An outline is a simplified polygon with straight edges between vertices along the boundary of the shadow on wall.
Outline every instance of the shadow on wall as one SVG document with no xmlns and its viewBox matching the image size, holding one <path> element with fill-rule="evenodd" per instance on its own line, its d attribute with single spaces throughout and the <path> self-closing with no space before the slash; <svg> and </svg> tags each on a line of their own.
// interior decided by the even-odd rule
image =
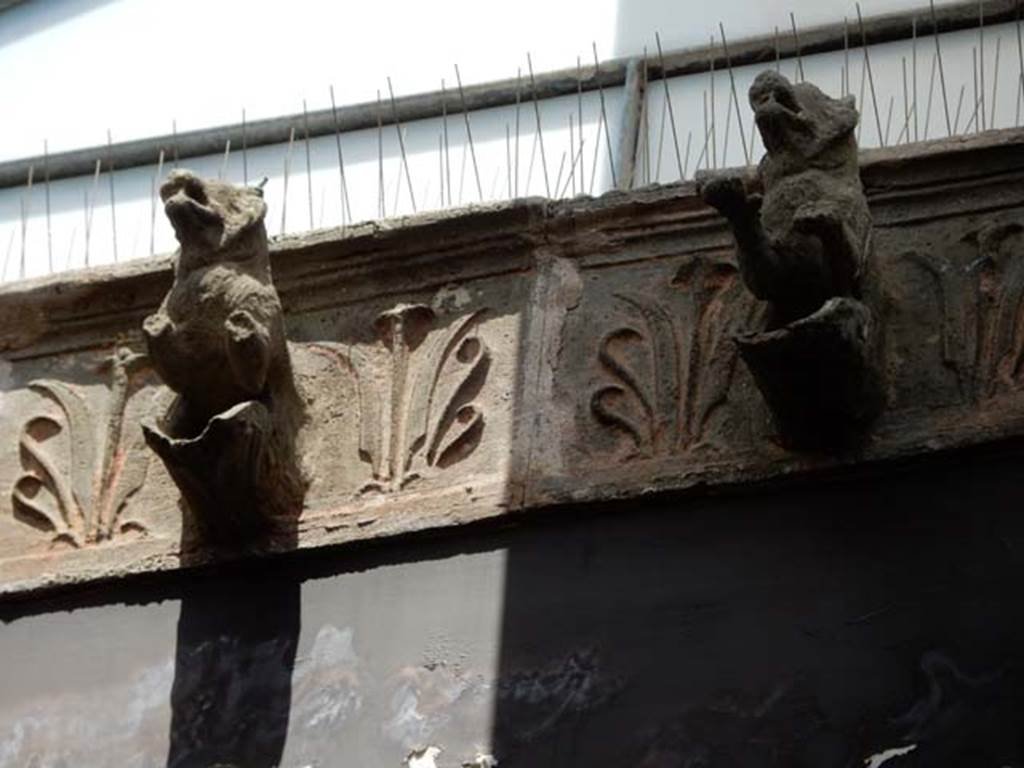
<svg viewBox="0 0 1024 768">
<path fill-rule="evenodd" d="M 706 500 L 622 502 L 608 516 L 569 520 L 515 534 L 508 550 L 499 682 L 495 691 L 493 750 L 502 768 L 792 766 L 847 768 L 858 765 L 924 766 L 1015 765 L 1024 755 L 1024 658 L 1024 608 L 1007 585 L 1019 583 L 1023 573 L 1018 451 L 1013 455 L 938 462 L 903 475 L 890 472 L 880 479 L 853 478 L 822 487 Z"/>
<path fill-rule="evenodd" d="M 204 579 L 204 590 L 189 590 L 181 601 L 171 702 L 170 745 L 166 768 L 203 768 L 221 763 L 255 768 L 272 768 L 280 764 L 288 731 L 291 703 L 291 681 L 300 629 L 300 580 L 270 568 L 268 577 L 244 579 Z"/>
</svg>

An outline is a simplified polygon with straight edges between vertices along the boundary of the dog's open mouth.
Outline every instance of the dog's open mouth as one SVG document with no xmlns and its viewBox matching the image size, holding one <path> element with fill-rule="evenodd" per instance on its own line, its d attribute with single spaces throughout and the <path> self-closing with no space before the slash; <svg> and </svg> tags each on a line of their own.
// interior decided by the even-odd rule
<svg viewBox="0 0 1024 768">
<path fill-rule="evenodd" d="M 176 228 L 180 226 L 216 226 L 222 222 L 222 217 L 210 204 L 202 181 L 195 176 L 173 176 L 160 190 L 161 197 L 164 202 L 165 212 Z"/>
<path fill-rule="evenodd" d="M 787 143 L 795 136 L 804 136 L 810 133 L 807 116 L 790 88 L 780 85 L 763 90 L 752 102 L 757 125 L 767 148 L 776 149 Z"/>
<path fill-rule="evenodd" d="M 165 212 L 174 223 L 186 222 L 202 225 L 218 225 L 221 221 L 221 217 L 215 210 L 179 192 L 165 201 Z"/>
<path fill-rule="evenodd" d="M 763 120 L 798 122 L 801 117 L 802 110 L 791 90 L 784 88 L 774 88 L 763 94 L 754 105 L 755 116 L 759 123 Z"/>
</svg>

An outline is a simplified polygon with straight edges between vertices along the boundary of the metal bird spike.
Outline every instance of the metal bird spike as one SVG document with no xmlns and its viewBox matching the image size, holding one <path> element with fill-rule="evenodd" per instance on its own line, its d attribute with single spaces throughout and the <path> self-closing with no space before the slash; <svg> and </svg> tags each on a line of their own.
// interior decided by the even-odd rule
<svg viewBox="0 0 1024 768">
<path fill-rule="evenodd" d="M 538 134 L 534 131 L 533 136 L 533 140 L 531 144 L 531 148 L 530 157 L 527 170 L 526 182 L 524 190 L 527 195 L 531 187 L 534 168 L 538 145 Z"/>
<path fill-rule="evenodd" d="M 150 237 L 150 256 L 155 255 L 155 233 L 158 189 L 160 182 L 165 156 L 165 150 L 161 148 L 158 158 L 157 168 L 154 174 L 151 186 L 151 206 Z"/>
<path fill-rule="evenodd" d="M 284 164 L 281 227 L 280 234 L 284 235 L 286 231 L 286 220 L 288 196 L 288 186 L 293 145 L 294 145 L 295 128 L 293 124 L 290 128 L 289 137 Z"/>
<path fill-rule="evenodd" d="M 77 225 L 72 227 L 67 254 L 66 253 L 65 266 L 65 270 L 70 269 L 71 262 L 75 241 L 77 234 Z"/>
<path fill-rule="evenodd" d="M 935 43 L 936 53 L 940 83 L 940 87 L 943 99 L 944 112 L 947 131 L 947 135 L 952 136 L 952 128 L 949 109 L 948 98 L 944 74 L 944 70 L 939 37 L 938 24 L 934 4 L 934 0 L 929 0 L 933 27 L 933 34 Z"/>
<path fill-rule="evenodd" d="M 111 215 L 112 235 L 113 235 L 112 246 L 113 259 L 116 264 L 118 260 L 117 228 L 116 213 L 114 168 L 111 131 L 108 128 L 107 133 L 108 157 L 108 172 L 110 196 Z"/>
<path fill-rule="evenodd" d="M 242 135 L 242 148 L 243 170 L 243 185 L 248 186 L 247 148 L 247 134 L 246 111 L 243 107 L 242 112 L 242 125 L 241 129 Z"/>
<path fill-rule="evenodd" d="M 2 272 L 0 272 L 0 280 L 5 280 L 12 251 L 16 230 L 12 228 L 8 240 Z"/>
<path fill-rule="evenodd" d="M 458 191 L 457 201 L 456 205 L 460 206 L 463 204 L 464 196 L 465 171 L 467 163 L 467 159 L 469 147 L 468 143 L 464 142 L 462 146 L 462 150 L 460 160 Z"/>
<path fill-rule="evenodd" d="M 728 153 L 731 130 L 731 125 L 733 110 L 733 103 L 731 95 L 727 94 L 727 110 L 724 128 L 722 148 L 721 165 L 723 168 L 728 167 Z"/>
<path fill-rule="evenodd" d="M 445 206 L 445 193 L 444 189 L 445 183 L 444 154 L 444 138 L 442 132 L 438 132 L 438 159 L 439 181 L 439 208 L 443 209 Z"/>
<path fill-rule="evenodd" d="M 21 241 L 19 279 L 24 279 L 26 275 L 27 241 L 27 230 L 29 213 L 31 206 L 31 202 L 34 173 L 34 166 L 30 164 L 27 177 L 27 186 L 26 191 L 19 200 L 21 231 Z"/>
<path fill-rule="evenodd" d="M 573 197 L 576 191 L 575 183 L 574 160 L 576 152 L 575 147 L 575 131 L 574 116 L 571 111 L 568 116 L 569 128 L 569 145 L 570 169 L 567 180 L 572 186 Z M 556 195 L 560 187 L 556 183 Z M 561 197 L 560 193 L 558 196 Z"/>
<path fill-rule="evenodd" d="M 743 128 L 741 108 L 740 102 L 738 98 L 734 75 L 726 37 L 724 29 L 724 24 L 719 23 L 723 49 L 729 74 L 732 96 L 736 111 L 737 117 L 737 122 L 744 153 L 745 164 L 750 166 L 750 154 L 746 139 L 746 135 Z"/>
<path fill-rule="evenodd" d="M 683 173 L 683 180 L 685 181 L 688 171 L 691 148 L 692 134 L 692 130 L 689 130 L 687 137 Z"/>
<path fill-rule="evenodd" d="M 561 184 L 561 180 L 564 169 L 567 153 L 563 150 L 561 157 L 558 171 L 556 175 L 555 184 L 556 196 Z"/>
<path fill-rule="evenodd" d="M 507 192 L 508 198 L 512 199 L 513 194 L 512 183 L 512 170 L 511 147 L 511 129 L 508 123 L 505 123 L 506 153 L 506 164 Z M 572 116 L 570 114 L 570 121 Z"/>
<path fill-rule="evenodd" d="M 83 206 L 82 208 L 84 220 L 84 246 L 83 265 L 88 268 L 89 264 L 90 218 L 91 214 L 88 190 L 83 190 Z"/>
<path fill-rule="evenodd" d="M 87 191 L 83 191 L 85 202 L 84 208 L 86 212 L 85 225 L 85 241 L 84 264 L 86 267 L 90 267 L 90 240 L 93 216 L 98 189 L 99 178 L 102 165 L 102 161 L 98 158 L 95 166 L 91 190 L 91 194 Z"/>
<path fill-rule="evenodd" d="M 540 152 L 543 175 L 545 186 L 545 197 L 551 197 L 551 191 L 544 145 L 540 111 L 535 79 L 532 64 L 532 58 L 529 52 L 527 54 L 528 72 L 531 85 L 531 93 L 535 116 L 535 122 Z"/>
<path fill-rule="evenodd" d="M 901 57 L 902 77 L 903 105 L 905 120 L 905 124 L 909 124 L 910 112 L 910 100 L 907 76 L 907 65 L 906 56 Z M 897 139 L 897 145 L 899 142 Z"/>
<path fill-rule="evenodd" d="M 521 98 L 521 68 L 517 68 L 515 102 L 515 136 L 514 159 L 514 173 L 513 196 L 514 200 L 519 197 L 519 168 L 520 146 L 520 120 Z"/>
<path fill-rule="evenodd" d="M 711 164 L 708 155 L 708 144 L 710 140 L 708 104 L 708 93 L 706 89 L 703 93 L 703 112 L 704 134 L 705 139 L 700 158 L 698 159 L 696 167 L 699 169 L 701 160 L 705 161 L 705 169 L 711 169 Z"/>
<path fill-rule="evenodd" d="M 973 99 L 974 107 L 970 124 L 974 126 L 975 133 L 980 132 L 981 128 L 981 123 L 978 115 L 979 103 L 983 98 L 983 93 L 979 91 L 979 83 L 978 52 L 977 48 L 972 47 L 973 86 Z"/>
<path fill-rule="evenodd" d="M 225 147 L 220 170 L 218 176 L 220 180 L 225 180 L 227 176 L 231 144 L 231 139 L 227 138 L 225 143 Z"/>
<path fill-rule="evenodd" d="M 584 142 L 583 95 L 583 83 L 581 58 L 578 54 L 577 59 L 577 103 L 578 113 L 577 117 L 578 141 L 582 158 L 582 150 Z M 582 159 L 579 165 L 580 193 L 583 194 L 585 186 L 584 165 Z"/>
<path fill-rule="evenodd" d="M 396 132 L 398 136 L 401 159 L 405 173 L 407 184 L 407 188 L 413 213 L 417 213 L 417 209 L 407 157 L 404 137 L 397 109 L 391 78 L 388 76 L 387 81 L 392 113 L 396 128 Z"/>
<path fill-rule="evenodd" d="M 582 163 L 583 150 L 582 146 L 577 148 L 576 155 L 572 158 L 572 162 L 570 166 L 569 173 L 571 174 L 575 173 L 575 168 L 577 164 L 582 168 L 583 162 Z M 563 198 L 568 189 L 571 179 L 567 178 L 558 196 Z"/>
<path fill-rule="evenodd" d="M 643 141 L 643 177 L 645 185 L 650 183 L 651 176 L 650 157 L 650 133 L 649 110 L 649 99 L 644 98 L 641 105 L 641 112 L 642 116 L 641 125 L 641 134 Z M 649 76 L 649 66 L 647 45 L 643 46 L 643 67 L 642 80 L 644 87 L 644 93 L 646 94 L 650 79 Z"/>
<path fill-rule="evenodd" d="M 893 109 L 895 102 L 895 96 L 890 96 L 889 106 L 887 112 L 887 117 L 883 143 L 882 146 L 887 146 L 890 132 Z"/>
<path fill-rule="evenodd" d="M 400 153 L 398 167 L 396 170 L 396 177 L 394 187 L 394 195 L 392 207 L 392 216 L 398 217 L 399 205 L 402 188 L 402 181 L 404 166 L 401 161 L 401 155 Z M 399 137 L 399 145 L 404 141 L 407 131 L 404 127 L 400 129 L 401 135 Z"/>
<path fill-rule="evenodd" d="M 996 47 L 992 81 L 991 113 L 988 125 L 989 129 L 995 129 L 995 119 L 997 99 L 997 93 L 999 78 L 1000 52 L 1001 46 L 1001 35 L 996 38 Z"/>
<path fill-rule="evenodd" d="M 977 132 L 975 126 L 979 124 L 978 103 L 976 100 L 974 110 L 970 119 L 964 127 L 963 133 L 967 134 L 974 130 Z"/>
<path fill-rule="evenodd" d="M 958 131 L 963 99 L 965 92 L 965 85 L 962 83 L 959 93 L 953 126 L 953 131 L 955 135 Z"/>
<path fill-rule="evenodd" d="M 309 226 L 310 231 L 315 229 L 314 206 L 311 160 L 310 138 L 308 116 L 307 102 L 304 98 L 302 102 L 303 110 L 303 123 L 307 186 L 307 195 Z"/>
<path fill-rule="evenodd" d="M 864 56 L 864 61 L 867 72 L 868 80 L 872 98 L 873 109 L 875 114 L 876 124 L 880 143 L 882 147 L 886 146 L 885 138 L 882 131 L 880 116 L 878 109 L 877 100 L 872 71 L 869 52 L 863 20 L 859 3 L 856 3 L 856 7 Z"/>
<path fill-rule="evenodd" d="M 386 215 L 386 206 L 384 184 L 383 155 L 383 130 L 382 113 L 380 93 L 379 88 L 376 93 L 377 140 L 378 146 L 378 218 L 383 219 Z"/>
<path fill-rule="evenodd" d="M 802 62 L 801 47 L 799 35 L 794 13 L 790 12 L 791 25 L 793 34 L 796 55 L 798 75 L 801 82 L 805 80 L 804 68 Z"/>
<path fill-rule="evenodd" d="M 984 34 L 984 11 L 983 0 L 978 0 L 978 12 L 979 22 L 978 26 L 979 34 L 979 80 L 980 112 L 981 130 L 985 130 L 986 126 L 985 107 L 985 73 L 984 69 L 985 59 Z"/>
<path fill-rule="evenodd" d="M 917 20 L 916 15 L 912 18 L 912 94 L 914 138 L 915 143 L 919 140 L 919 130 L 918 111 L 917 107 L 918 101 L 918 83 L 917 60 Z M 908 141 L 909 139 L 909 130 L 908 132 Z"/>
<path fill-rule="evenodd" d="M 449 207 L 453 204 L 453 200 L 451 188 L 450 153 L 449 147 L 448 124 L 447 99 L 445 85 L 445 81 L 442 77 L 441 82 L 442 116 L 445 180 Z M 518 131 L 518 106 L 517 108 L 517 133 Z M 442 193 L 442 202 L 444 197 L 444 190 Z"/>
<path fill-rule="evenodd" d="M 1024 92 L 1024 39 L 1022 39 L 1021 20 L 1021 3 L 1016 3 L 1016 14 L 1015 29 L 1017 41 L 1018 55 L 1018 65 L 1019 65 L 1017 82 L 1016 95 L 1015 126 L 1020 126 L 1021 103 Z"/>
<path fill-rule="evenodd" d="M 44 138 L 44 176 L 45 208 L 47 243 L 48 269 L 51 274 L 54 270 L 52 242 L 51 211 L 50 186 L 50 177 L 48 159 L 48 141 Z"/>
<path fill-rule="evenodd" d="M 938 58 L 936 54 L 932 54 L 932 58 L 931 75 L 930 73 L 927 104 L 923 134 L 922 139 L 927 141 L 928 137 L 934 91 L 935 77 Z"/>
<path fill-rule="evenodd" d="M 900 133 L 897 138 L 895 143 L 898 145 L 905 138 L 908 144 L 911 140 L 911 136 L 912 126 L 909 118 L 913 117 L 913 113 L 915 112 L 915 107 L 911 106 L 911 114 L 907 116 L 907 119 L 901 129 Z"/>
<path fill-rule="evenodd" d="M 656 32 L 655 34 L 661 72 L 665 101 L 667 107 L 672 135 L 674 149 L 680 180 L 684 179 L 685 175 L 678 142 L 677 129 L 668 81 L 667 72 L 664 59 L 663 51 L 660 39 L 660 34 Z"/>
<path fill-rule="evenodd" d="M 599 111 L 598 118 L 598 122 L 595 134 L 593 158 L 588 194 L 593 194 L 595 182 L 597 177 L 597 167 L 600 151 L 600 141 L 602 130 L 605 129 L 605 114 Z"/>
<path fill-rule="evenodd" d="M 454 67 L 456 75 L 461 107 L 464 119 L 470 152 L 478 194 L 481 202 L 484 200 L 475 150 L 470 123 L 469 112 L 466 104 L 459 66 L 455 63 Z"/>
<path fill-rule="evenodd" d="M 755 149 L 756 145 L 755 143 L 756 135 L 756 121 L 752 120 L 751 122 L 749 139 L 748 143 L 751 149 L 751 155 L 754 156 L 756 151 Z"/>
<path fill-rule="evenodd" d="M 343 228 L 352 221 L 352 217 L 348 192 L 344 158 L 340 136 L 341 132 L 337 112 L 333 83 L 329 88 L 337 156 L 338 160 L 339 180 L 340 211 Z"/>
<path fill-rule="evenodd" d="M 844 16 L 844 52 L 843 79 L 844 81 L 842 90 L 844 96 L 850 95 L 850 70 L 849 47 L 849 22 L 848 17 Z"/>
<path fill-rule="evenodd" d="M 715 97 L 714 39 L 712 35 L 710 39 L 708 56 L 709 62 L 709 76 L 710 82 L 709 86 L 710 98 L 711 148 L 710 158 L 711 160 L 710 168 L 717 168 L 717 139 L 715 127 L 715 118 L 716 114 Z"/>
<path fill-rule="evenodd" d="M 172 119 L 172 138 L 173 160 L 173 166 L 176 170 L 179 166 L 179 147 L 178 143 L 176 119 Z"/>
<path fill-rule="evenodd" d="M 663 150 L 667 118 L 667 113 L 668 99 L 663 99 L 659 126 L 657 148 L 656 156 L 654 164 L 654 180 L 656 184 L 660 180 L 660 174 L 663 155 Z"/>
<path fill-rule="evenodd" d="M 600 64 L 596 45 L 596 41 L 592 41 L 592 47 L 595 63 L 595 79 L 597 80 L 601 113 L 605 128 L 606 148 L 608 155 L 609 166 L 613 190 L 618 187 L 610 134 L 610 124 L 607 117 L 604 90 L 600 82 Z"/>
</svg>

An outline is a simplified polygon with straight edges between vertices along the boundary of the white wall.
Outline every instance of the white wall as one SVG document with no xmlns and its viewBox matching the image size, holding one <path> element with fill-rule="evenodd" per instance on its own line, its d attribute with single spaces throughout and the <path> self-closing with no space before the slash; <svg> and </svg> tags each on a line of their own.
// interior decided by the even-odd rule
<svg viewBox="0 0 1024 768">
<path fill-rule="evenodd" d="M 0 15 L 0 75 L 4 104 L 0 160 L 39 154 L 46 136 L 53 151 L 105 143 L 108 127 L 117 141 L 169 132 L 174 118 L 180 131 L 239 122 L 243 106 L 250 120 L 300 111 L 303 97 L 312 109 L 329 107 L 329 85 L 334 85 L 339 105 L 373 100 L 377 88 L 386 94 L 385 76 L 391 76 L 397 95 L 438 89 L 442 77 L 454 85 L 456 62 L 466 83 L 514 76 L 517 65 L 526 70 L 526 52 L 531 51 L 538 72 L 575 64 L 577 53 L 591 60 L 591 41 L 596 41 L 602 59 L 615 53 L 616 0 L 516 0 L 510 3 L 481 0 L 330 2 L 323 0 L 176 0 L 168 3 L 151 0 L 28 0 Z"/>
<path fill-rule="evenodd" d="M 46 137 L 53 152 L 103 143 L 110 128 L 116 141 L 167 133 L 176 118 L 179 131 L 238 122 L 244 106 L 250 119 L 299 111 L 304 97 L 312 109 L 328 106 L 328 86 L 334 84 L 339 104 L 372 100 L 390 74 L 398 94 L 437 89 L 442 77 L 454 82 L 453 64 L 458 62 L 467 83 L 513 76 L 530 51 L 537 71 L 575 65 L 577 55 L 591 62 L 594 41 L 602 58 L 639 53 L 659 30 L 666 48 L 702 45 L 722 21 L 733 38 L 788 28 L 790 9 L 803 27 L 854 15 L 854 4 L 845 0 L 725 0 L 710 4 L 688 0 L 475 0 L 340 2 L 317 0 L 176 0 L 170 4 L 145 0 L 28 0 L 0 14 L 0 67 L 5 119 L 0 130 L 0 160 L 39 154 Z M 920 5 L 923 0 L 863 0 L 865 15 Z"/>
<path fill-rule="evenodd" d="M 570 145 L 568 118 L 579 119 L 576 96 L 542 101 L 540 107 L 542 132 L 538 135 L 532 102 L 524 102 L 519 111 L 518 185 L 516 179 L 515 106 L 472 113 L 470 124 L 480 181 L 479 191 L 462 114 L 448 115 L 448 167 L 439 148 L 444 131 L 441 118 L 402 124 L 414 200 L 410 198 L 394 125 L 383 129 L 385 216 L 404 215 L 421 211 L 506 199 L 512 196 L 570 196 L 579 191 L 599 193 L 608 188 L 608 158 L 598 93 L 583 94 L 584 146 L 581 158 L 576 136 Z M 156 166 L 115 172 L 115 210 L 111 210 L 109 175 L 104 171 L 95 186 L 93 176 L 55 181 L 50 184 L 52 266 L 47 238 L 44 187 L 37 182 L 30 195 L 25 187 L 0 190 L 0 279 L 11 280 L 20 278 L 23 241 L 26 278 L 86 265 L 85 230 L 89 227 L 88 265 L 114 262 L 114 228 L 116 224 L 118 261 L 172 251 L 176 243 L 155 195 Z M 328 227 L 378 218 L 379 165 L 377 129 L 370 129 L 342 135 L 351 218 L 342 212 L 336 141 L 331 135 L 309 141 L 310 171 L 307 175 L 306 145 L 299 134 L 289 153 L 287 145 L 264 146 L 247 152 L 248 182 L 254 183 L 266 175 L 267 229 L 271 235 Z M 202 175 L 243 182 L 243 156 L 232 151 L 225 167 L 223 155 L 187 159 L 182 165 Z M 623 89 L 610 89 L 604 92 L 613 148 L 617 142 Z M 22 237 L 21 206 L 28 206 L 24 242 Z M 586 189 L 579 188 L 581 163 Z M 440 200 L 444 172 L 445 202 Z M 284 168 L 289 165 L 286 196 Z M 573 153 L 580 161 L 573 165 Z"/>
<path fill-rule="evenodd" d="M 850 90 L 862 115 L 858 132 L 860 146 L 866 148 L 948 136 L 939 73 L 931 77 L 936 44 L 933 37 L 920 38 L 916 45 L 918 110 L 914 110 L 914 47 L 907 41 L 869 47 L 870 67 L 876 92 L 873 99 L 862 49 L 850 50 Z M 1004 128 L 1019 125 L 1024 113 L 1019 84 L 1020 68 L 1015 24 L 1003 24 L 985 28 L 985 115 L 974 120 L 974 52 L 978 47 L 978 30 L 966 30 L 940 36 L 947 100 L 954 134 L 976 133 L 980 128 Z M 704 144 L 703 96 L 711 92 L 711 77 L 706 74 L 670 80 L 670 96 L 676 119 L 681 156 L 685 157 L 686 137 L 693 135 L 687 177 L 692 177 Z M 707 152 L 700 168 L 742 166 L 745 160 L 727 72 L 715 74 L 716 157 Z M 659 81 L 651 83 L 648 117 L 652 181 L 678 181 L 679 175 L 669 122 L 662 130 L 662 114 L 666 114 L 663 84 Z M 843 51 L 801 58 L 805 78 L 832 96 L 842 95 Z M 764 151 L 747 102 L 748 87 L 764 66 L 737 67 L 733 72 L 751 161 L 756 163 Z M 782 61 L 781 70 L 791 81 L 798 78 L 796 59 Z M 904 102 L 903 62 L 907 70 L 907 98 Z M 657 149 L 662 146 L 660 165 Z"/>
</svg>

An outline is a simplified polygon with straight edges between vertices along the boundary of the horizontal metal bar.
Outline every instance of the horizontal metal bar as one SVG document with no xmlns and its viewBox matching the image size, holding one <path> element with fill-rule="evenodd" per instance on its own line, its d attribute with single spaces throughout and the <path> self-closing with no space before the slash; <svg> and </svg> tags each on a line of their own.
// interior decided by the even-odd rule
<svg viewBox="0 0 1024 768">
<path fill-rule="evenodd" d="M 228 139 L 234 148 L 242 146 L 242 123 L 118 143 L 108 148 L 105 144 L 48 156 L 47 160 L 50 180 L 88 175 L 93 172 L 97 158 L 111 158 L 117 169 L 154 165 L 162 149 L 168 157 L 186 158 L 221 154 Z M 919 38 L 933 34 L 932 17 L 927 6 L 916 9 L 871 17 L 864 20 L 865 39 L 871 45 L 911 38 L 914 18 Z M 397 119 L 404 123 L 441 116 L 445 107 L 450 115 L 462 111 L 458 93 L 450 88 L 443 99 L 440 90 L 395 99 L 395 110 L 383 110 L 382 123 L 389 126 Z M 666 54 L 664 72 L 656 56 L 647 58 L 649 79 L 689 75 L 707 71 L 713 60 L 716 69 L 725 68 L 725 58 L 720 46 L 686 49 Z M 248 148 L 286 143 L 292 126 L 302 126 L 303 114 L 298 113 L 246 123 L 245 143 Z M 516 104 L 516 80 L 512 78 L 465 87 L 466 108 L 473 111 Z M 730 41 L 730 57 L 733 67 L 774 62 L 776 54 L 774 34 Z M 844 24 L 836 23 L 800 29 L 800 54 L 805 55 L 843 50 Z M 936 26 L 940 34 L 978 26 L 976 0 L 967 0 L 936 8 Z M 576 94 L 578 84 L 576 70 L 572 68 L 542 73 L 535 78 L 538 100 Z M 604 61 L 598 70 L 585 69 L 582 84 L 585 91 L 624 85 L 628 61 L 634 56 Z M 376 127 L 378 118 L 375 101 L 337 108 L 337 127 L 344 132 Z M 0 163 L 0 188 L 25 185 L 30 167 L 43 168 L 43 155 Z M 985 0 L 985 26 L 1016 20 L 1019 0 Z M 307 113 L 310 137 L 334 134 L 335 124 L 331 108 Z M 790 34 L 780 34 L 779 55 L 786 59 L 796 57 L 796 43 Z M 860 38 L 859 26 L 851 40 Z"/>
</svg>

